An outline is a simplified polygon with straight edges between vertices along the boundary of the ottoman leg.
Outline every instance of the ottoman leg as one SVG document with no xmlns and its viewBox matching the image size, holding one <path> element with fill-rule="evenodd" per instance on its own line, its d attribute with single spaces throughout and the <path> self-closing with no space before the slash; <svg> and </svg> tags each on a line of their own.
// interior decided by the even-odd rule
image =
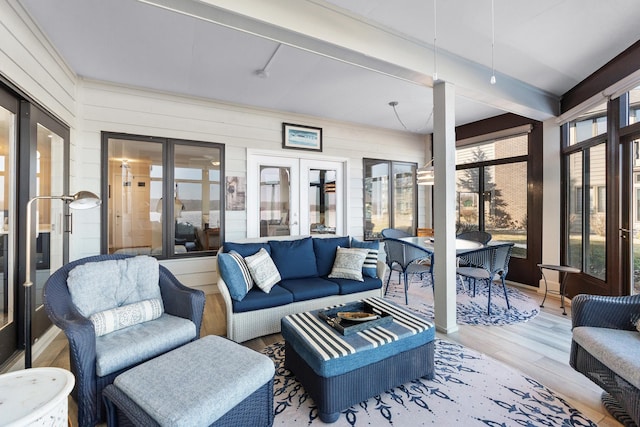
<svg viewBox="0 0 640 427">
<path fill-rule="evenodd" d="M 333 423 L 338 420 L 339 416 L 340 416 L 340 412 L 328 413 L 319 412 L 319 417 L 322 422 L 327 423 Z"/>
</svg>

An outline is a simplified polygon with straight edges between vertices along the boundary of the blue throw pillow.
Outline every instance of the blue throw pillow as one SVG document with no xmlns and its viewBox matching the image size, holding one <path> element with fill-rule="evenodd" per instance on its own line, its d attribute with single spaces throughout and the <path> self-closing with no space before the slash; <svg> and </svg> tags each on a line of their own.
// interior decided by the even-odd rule
<svg viewBox="0 0 640 427">
<path fill-rule="evenodd" d="M 369 249 L 369 253 L 364 263 L 362 273 L 363 271 L 363 275 L 374 278 L 377 278 L 377 266 L 379 247 L 379 241 L 359 241 L 356 239 L 352 238 L 351 243 L 351 248 L 364 248 Z"/>
<path fill-rule="evenodd" d="M 229 253 L 218 253 L 218 263 L 220 270 L 220 275 L 227 285 L 231 298 L 237 301 L 241 301 L 252 287 L 254 283 L 249 270 L 242 256 L 234 250 Z"/>
<path fill-rule="evenodd" d="M 274 240 L 268 241 L 271 248 L 271 256 L 283 280 L 318 276 L 315 254 L 311 236 L 306 238 L 293 240 L 284 240 L 280 241 Z"/>
<path fill-rule="evenodd" d="M 256 254 L 262 247 L 271 255 L 271 251 L 268 243 L 243 243 L 225 242 L 223 246 L 224 248 L 224 252 L 227 253 L 234 251 L 238 253 L 245 258 L 252 255 Z"/>
<path fill-rule="evenodd" d="M 318 275 L 323 277 L 329 275 L 333 266 L 336 254 L 337 247 L 349 247 L 349 236 L 343 237 L 321 238 L 313 238 L 313 248 L 315 253 Z"/>
</svg>

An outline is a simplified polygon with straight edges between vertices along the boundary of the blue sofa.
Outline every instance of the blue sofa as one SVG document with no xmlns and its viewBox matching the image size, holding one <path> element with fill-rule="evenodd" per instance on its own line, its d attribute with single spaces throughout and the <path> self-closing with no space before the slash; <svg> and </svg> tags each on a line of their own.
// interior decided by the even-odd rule
<svg viewBox="0 0 640 427">
<path fill-rule="evenodd" d="M 307 311 L 358 300 L 369 297 L 382 295 L 382 282 L 387 266 L 383 261 L 377 259 L 377 242 L 360 242 L 347 236 L 339 237 L 294 237 L 289 236 L 282 238 L 269 238 L 249 239 L 237 242 L 225 242 L 219 253 L 228 254 L 232 251 L 244 257 L 256 254 L 262 247 L 268 252 L 282 279 L 267 293 L 254 285 L 241 299 L 227 281 L 233 280 L 225 265 L 226 261 L 218 256 L 218 287 L 225 303 L 227 320 L 227 337 L 237 342 L 241 342 L 258 337 L 280 332 L 280 319 L 289 314 Z M 375 257 L 363 270 L 362 281 L 342 278 L 330 278 L 338 247 L 347 248 L 352 246 L 371 249 L 370 255 Z"/>
</svg>

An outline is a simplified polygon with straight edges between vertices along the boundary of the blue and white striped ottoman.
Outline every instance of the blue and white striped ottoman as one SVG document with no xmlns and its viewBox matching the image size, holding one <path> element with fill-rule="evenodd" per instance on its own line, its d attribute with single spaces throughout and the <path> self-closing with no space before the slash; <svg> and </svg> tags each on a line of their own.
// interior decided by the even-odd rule
<svg viewBox="0 0 640 427">
<path fill-rule="evenodd" d="M 273 422 L 273 381 L 275 370 L 273 362 L 266 356 L 224 338 L 216 336 L 206 336 L 135 367 L 119 375 L 112 385 L 106 387 L 103 393 L 109 426 L 271 426 Z"/>
<path fill-rule="evenodd" d="M 368 298 L 362 301 L 382 312 L 392 314 L 393 323 L 368 329 L 349 335 L 342 335 L 318 316 L 319 310 L 295 314 L 284 317 L 281 322 L 281 331 L 285 341 L 285 367 L 293 372 L 317 405 L 320 419 L 327 424 L 336 421 L 341 411 L 351 406 L 394 387 L 420 377 L 434 378 L 434 346 L 435 328 L 429 321 L 406 310 L 395 304 L 380 298 Z"/>
</svg>

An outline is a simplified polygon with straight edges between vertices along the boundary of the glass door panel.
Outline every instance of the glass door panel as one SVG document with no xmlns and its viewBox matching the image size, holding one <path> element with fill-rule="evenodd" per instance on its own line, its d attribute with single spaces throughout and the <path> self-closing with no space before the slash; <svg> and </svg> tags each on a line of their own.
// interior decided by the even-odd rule
<svg viewBox="0 0 640 427">
<path fill-rule="evenodd" d="M 220 225 L 221 191 L 220 184 L 221 158 L 220 148 L 197 145 L 176 145 L 174 151 L 175 206 L 180 206 L 174 213 L 176 217 L 175 222 L 174 253 L 216 250 L 220 247 Z M 230 199 L 237 201 L 241 197 L 237 190 L 237 183 L 229 183 L 227 190 Z"/>
<path fill-rule="evenodd" d="M 309 172 L 308 196 L 309 200 L 309 234 L 336 234 L 337 217 L 336 212 L 336 170 L 312 169 Z"/>
<path fill-rule="evenodd" d="M 301 181 L 300 208 L 300 229 L 302 234 L 308 234 L 313 235 L 326 234 L 345 235 L 344 226 L 345 222 L 344 213 L 344 171 L 346 167 L 344 162 L 319 160 L 300 159 Z"/>
<path fill-rule="evenodd" d="M 512 257 L 527 258 L 527 161 L 484 167 L 484 230 L 492 234 L 492 239 L 507 242 L 514 242 Z"/>
<path fill-rule="evenodd" d="M 417 199 L 416 188 L 416 168 L 414 165 L 393 163 L 393 204 L 394 228 L 403 230 L 413 235 L 417 227 L 416 208 Z"/>
<path fill-rule="evenodd" d="M 568 262 L 570 266 L 580 269 L 582 269 L 582 236 L 583 220 L 582 222 L 583 213 L 584 197 L 582 188 L 583 174 L 583 170 L 582 151 L 569 155 L 568 173 L 569 179 L 568 203 L 569 207 L 569 212 L 568 233 L 569 237 L 568 252 Z"/>
<path fill-rule="evenodd" d="M 162 209 L 163 181 L 164 173 L 162 165 L 163 150 L 161 143 L 111 138 L 108 141 L 108 156 L 109 160 L 108 171 L 109 188 L 108 217 L 108 253 L 123 253 L 128 254 L 147 253 L 162 255 L 163 213 Z M 182 215 L 182 203 L 174 208 L 174 216 Z"/>
<path fill-rule="evenodd" d="M 634 139 L 631 143 L 633 160 L 631 166 L 631 201 L 632 217 L 629 223 L 629 227 L 630 231 L 627 233 L 629 237 L 629 250 L 631 261 L 631 294 L 640 294 L 640 139 Z M 640 95 L 640 90 L 637 94 Z M 623 187 L 623 192 L 626 191 Z"/>
<path fill-rule="evenodd" d="M 17 311 L 14 305 L 15 297 L 13 261 L 15 256 L 14 250 L 15 232 L 15 206 L 16 170 L 15 166 L 16 158 L 16 114 L 0 106 L 0 254 L 0 278 L 1 282 L 0 293 L 0 363 L 4 362 L 13 352 L 17 347 L 16 327 L 15 318 Z"/>
<path fill-rule="evenodd" d="M 260 212 L 259 216 L 260 224 L 260 237 L 275 236 L 286 236 L 291 235 L 290 229 L 291 215 L 291 169 L 287 167 L 267 166 L 260 166 L 260 204 L 259 202 Z"/>
<path fill-rule="evenodd" d="M 391 219 L 389 209 L 390 190 L 389 186 L 390 166 L 389 162 L 383 161 L 378 162 L 374 160 L 365 160 L 364 167 L 364 192 L 365 218 L 364 237 L 369 240 L 382 238 L 381 231 L 391 226 Z"/>
<path fill-rule="evenodd" d="M 36 311 L 42 310 L 43 285 L 51 274 L 63 265 L 64 249 L 64 203 L 59 200 L 42 199 L 37 201 L 36 232 L 36 273 L 34 284 L 36 290 L 35 299 L 35 305 Z M 59 196 L 64 194 L 64 139 L 41 124 L 37 124 L 36 184 L 37 196 Z"/>
<path fill-rule="evenodd" d="M 479 230 L 480 225 L 479 222 L 480 201 L 479 186 L 479 168 L 460 169 L 456 173 L 457 190 L 456 211 L 457 220 L 456 227 L 456 233 Z"/>
</svg>

